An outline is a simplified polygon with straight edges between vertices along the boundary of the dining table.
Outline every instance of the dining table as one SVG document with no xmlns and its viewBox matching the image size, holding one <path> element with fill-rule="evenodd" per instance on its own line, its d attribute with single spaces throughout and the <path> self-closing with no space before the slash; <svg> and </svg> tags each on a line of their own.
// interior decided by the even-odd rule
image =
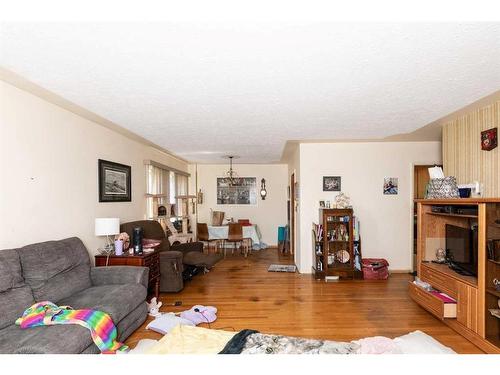
<svg viewBox="0 0 500 375">
<path fill-rule="evenodd" d="M 262 241 L 262 237 L 257 225 L 253 224 L 251 225 L 242 226 L 243 238 L 251 238 L 253 245 L 253 250 L 259 250 L 268 247 Z M 219 226 L 208 226 L 208 232 L 210 240 L 214 239 L 219 239 L 223 240 L 228 238 L 229 229 L 229 225 L 223 225 Z"/>
</svg>

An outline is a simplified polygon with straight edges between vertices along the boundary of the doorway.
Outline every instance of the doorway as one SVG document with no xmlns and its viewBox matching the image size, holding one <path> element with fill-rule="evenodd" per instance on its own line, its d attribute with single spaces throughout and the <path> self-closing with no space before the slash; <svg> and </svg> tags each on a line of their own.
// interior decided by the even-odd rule
<svg viewBox="0 0 500 375">
<path fill-rule="evenodd" d="M 289 202 L 290 222 L 290 254 L 293 255 L 295 254 L 295 235 L 296 231 L 295 224 L 295 173 L 292 173 L 290 179 L 290 198 Z"/>
<path fill-rule="evenodd" d="M 424 199 L 426 194 L 427 186 L 430 180 L 428 168 L 437 167 L 435 166 L 442 167 L 441 165 L 434 164 L 432 165 L 413 165 L 413 237 L 412 270 L 412 274 L 416 276 L 416 268 L 417 240 L 418 236 L 417 215 L 417 205 L 414 201 L 416 199 Z"/>
</svg>

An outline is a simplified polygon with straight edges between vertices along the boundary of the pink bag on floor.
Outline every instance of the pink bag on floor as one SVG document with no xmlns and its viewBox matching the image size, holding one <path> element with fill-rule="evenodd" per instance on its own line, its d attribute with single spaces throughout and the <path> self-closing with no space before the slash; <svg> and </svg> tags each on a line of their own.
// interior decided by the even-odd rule
<svg viewBox="0 0 500 375">
<path fill-rule="evenodd" d="M 371 258 L 362 259 L 362 266 L 364 279 L 371 280 L 386 280 L 389 276 L 388 268 L 389 264 L 387 260 L 383 259 Z"/>
</svg>

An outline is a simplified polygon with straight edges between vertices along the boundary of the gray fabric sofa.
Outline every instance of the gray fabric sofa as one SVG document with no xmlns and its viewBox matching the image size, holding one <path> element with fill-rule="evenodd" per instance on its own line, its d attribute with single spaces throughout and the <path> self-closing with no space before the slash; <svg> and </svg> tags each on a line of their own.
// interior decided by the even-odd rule
<svg viewBox="0 0 500 375">
<path fill-rule="evenodd" d="M 0 353 L 99 353 L 99 350 L 92 340 L 88 329 L 77 325 L 63 325 L 23 329 L 15 325 L 15 321 L 26 309 L 36 302 L 48 301 L 61 305 L 69 305 L 75 309 L 86 308 L 104 311 L 110 315 L 117 328 L 118 340 L 123 341 L 135 331 L 145 320 L 147 316 L 146 300 L 149 268 L 128 266 L 102 267 L 91 267 L 90 258 L 86 248 L 80 239 L 74 237 L 57 241 L 51 241 L 29 245 L 18 249 L 0 250 Z"/>
</svg>

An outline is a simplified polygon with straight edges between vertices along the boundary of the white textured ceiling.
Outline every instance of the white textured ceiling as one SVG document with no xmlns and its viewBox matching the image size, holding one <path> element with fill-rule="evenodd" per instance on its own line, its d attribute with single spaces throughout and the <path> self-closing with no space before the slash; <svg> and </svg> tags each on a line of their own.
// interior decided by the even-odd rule
<svg viewBox="0 0 500 375">
<path fill-rule="evenodd" d="M 220 155 L 235 154 L 242 156 L 237 162 L 275 162 L 279 160 L 286 140 L 369 139 L 410 132 L 499 89 L 500 85 L 500 24 L 476 23 L 472 24 L 440 23 L 378 24 L 329 23 L 279 26 L 221 25 L 214 26 L 167 23 L 110 23 L 88 24 L 2 23 L 0 38 L 0 65 L 69 100 L 191 161 L 225 163 Z"/>
</svg>

